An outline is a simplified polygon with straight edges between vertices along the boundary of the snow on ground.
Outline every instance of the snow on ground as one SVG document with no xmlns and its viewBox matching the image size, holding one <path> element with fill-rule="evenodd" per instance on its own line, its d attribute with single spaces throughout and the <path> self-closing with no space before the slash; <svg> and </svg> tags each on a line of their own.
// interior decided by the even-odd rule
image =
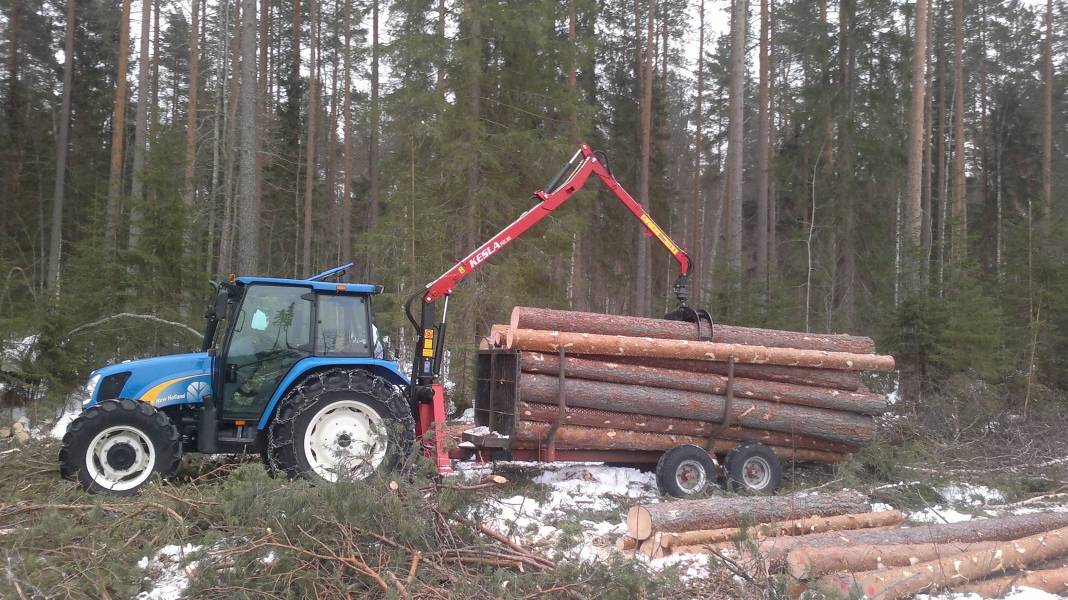
<svg viewBox="0 0 1068 600">
<path fill-rule="evenodd" d="M 466 408 L 463 412 L 458 419 L 456 419 L 457 422 L 467 424 L 474 424 L 475 420 L 474 415 L 474 408 Z"/>
<path fill-rule="evenodd" d="M 999 600 L 1064 600 L 1066 596 L 1061 596 L 1036 589 L 1027 587 L 1020 587 L 1004 596 Z M 933 595 L 920 594 L 916 596 L 914 600 L 984 600 L 980 595 L 973 593 L 945 593 L 947 594 Z"/>
<path fill-rule="evenodd" d="M 618 537 L 627 532 L 623 513 L 617 511 L 620 499 L 654 501 L 657 496 L 654 474 L 627 467 L 612 467 L 597 463 L 504 463 L 516 466 L 535 466 L 543 471 L 533 479 L 545 492 L 544 498 L 519 495 L 506 498 L 489 498 L 482 507 L 490 517 L 488 524 L 498 530 L 512 535 L 525 544 L 542 548 L 552 548 L 567 535 L 573 543 L 563 551 L 563 558 L 582 561 L 599 559 L 608 555 Z M 462 462 L 460 468 L 465 477 L 481 476 L 489 472 L 490 466 Z M 581 513 L 594 513 L 612 511 L 605 520 L 582 519 Z"/>
<path fill-rule="evenodd" d="M 78 416 L 81 412 L 81 407 L 76 408 L 68 408 L 60 415 L 58 419 L 52 427 L 49 435 L 53 438 L 58 440 L 62 440 L 69 426 Z"/>
<path fill-rule="evenodd" d="M 1004 501 L 1004 494 L 999 490 L 983 485 L 976 485 L 963 482 L 942 486 L 936 489 L 946 504 L 937 504 L 910 514 L 909 519 L 913 521 L 925 523 L 952 523 L 992 516 L 997 516 L 997 512 L 984 508 L 989 505 Z"/>
<path fill-rule="evenodd" d="M 704 579 L 710 577 L 709 560 L 709 556 L 704 554 L 676 554 L 652 560 L 649 564 L 650 569 L 654 571 L 660 571 L 671 566 L 679 565 L 679 576 L 683 581 L 687 581 L 697 579 Z"/>
<path fill-rule="evenodd" d="M 153 558 L 145 557 L 138 562 L 138 567 L 146 571 L 146 579 L 153 581 L 153 588 L 138 595 L 137 600 L 168 600 L 179 597 L 188 585 L 190 580 L 190 576 L 198 566 L 198 561 L 187 561 L 188 555 L 202 549 L 199 545 L 187 544 L 183 546 L 173 545 L 166 545 L 158 551 Z"/>
</svg>

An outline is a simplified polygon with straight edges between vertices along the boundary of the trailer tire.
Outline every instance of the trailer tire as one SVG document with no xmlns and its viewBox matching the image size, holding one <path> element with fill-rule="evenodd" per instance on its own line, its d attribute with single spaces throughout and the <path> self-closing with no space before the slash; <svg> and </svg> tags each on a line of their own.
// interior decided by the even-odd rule
<svg viewBox="0 0 1068 600">
<path fill-rule="evenodd" d="M 179 469 L 182 457 L 181 436 L 169 417 L 150 404 L 130 399 L 105 400 L 83 411 L 70 425 L 62 441 L 59 458 L 61 476 L 77 481 L 82 488 L 91 493 L 103 492 L 120 496 L 128 496 L 136 494 L 151 481 L 154 474 L 166 478 L 174 475 Z"/>
<path fill-rule="evenodd" d="M 763 495 L 773 494 L 780 487 L 782 479 L 782 466 L 778 457 L 770 447 L 758 442 L 746 442 L 735 447 L 728 452 L 725 459 L 728 487 L 734 491 Z"/>
<path fill-rule="evenodd" d="M 657 486 L 661 494 L 684 499 L 705 496 L 714 485 L 718 477 L 718 465 L 706 450 L 695 445 L 680 445 L 670 449 L 663 454 L 657 464 L 656 471 Z"/>
<path fill-rule="evenodd" d="M 334 482 L 342 478 L 365 479 L 378 472 L 397 468 L 414 444 L 415 432 L 414 422 L 404 394 L 382 378 L 362 369 L 337 369 L 309 374 L 283 397 L 268 432 L 267 455 L 269 470 L 293 478 L 305 478 L 321 482 Z"/>
</svg>

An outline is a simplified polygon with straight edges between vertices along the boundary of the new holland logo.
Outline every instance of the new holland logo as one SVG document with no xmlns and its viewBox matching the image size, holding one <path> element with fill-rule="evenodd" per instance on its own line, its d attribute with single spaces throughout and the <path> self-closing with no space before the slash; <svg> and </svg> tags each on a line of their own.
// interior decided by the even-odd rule
<svg viewBox="0 0 1068 600">
<path fill-rule="evenodd" d="M 200 402 L 205 394 L 208 392 L 209 387 L 207 383 L 203 381 L 193 381 L 187 386 L 185 395 L 188 402 Z"/>
</svg>

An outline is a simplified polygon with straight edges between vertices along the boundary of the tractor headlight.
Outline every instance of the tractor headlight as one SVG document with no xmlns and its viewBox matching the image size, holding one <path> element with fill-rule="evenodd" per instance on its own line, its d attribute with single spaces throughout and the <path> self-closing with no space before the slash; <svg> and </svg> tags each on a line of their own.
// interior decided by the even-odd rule
<svg viewBox="0 0 1068 600">
<path fill-rule="evenodd" d="M 97 373 L 93 373 L 84 387 L 83 390 L 84 397 L 82 401 L 83 406 L 91 402 L 97 386 L 101 379 L 101 375 Z"/>
</svg>

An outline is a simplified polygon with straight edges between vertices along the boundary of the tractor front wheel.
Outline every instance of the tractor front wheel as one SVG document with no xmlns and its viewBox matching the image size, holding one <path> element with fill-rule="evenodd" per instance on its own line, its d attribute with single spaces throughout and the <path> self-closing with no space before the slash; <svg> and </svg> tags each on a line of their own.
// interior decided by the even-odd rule
<svg viewBox="0 0 1068 600">
<path fill-rule="evenodd" d="M 72 422 L 63 438 L 59 456 L 61 473 L 64 477 L 77 480 L 82 487 L 91 493 L 102 492 L 123 496 L 135 494 L 149 482 L 154 473 L 166 478 L 177 472 L 182 456 L 181 439 L 177 429 L 166 415 L 151 405 L 130 399 L 106 400 L 87 409 Z"/>
<path fill-rule="evenodd" d="M 267 456 L 272 469 L 291 478 L 300 477 L 329 482 L 345 479 L 362 480 L 377 472 L 395 468 L 411 447 L 415 437 L 414 422 L 404 395 L 394 386 L 367 371 L 355 369 L 322 372 L 311 374 L 286 394 L 269 429 Z"/>
</svg>

